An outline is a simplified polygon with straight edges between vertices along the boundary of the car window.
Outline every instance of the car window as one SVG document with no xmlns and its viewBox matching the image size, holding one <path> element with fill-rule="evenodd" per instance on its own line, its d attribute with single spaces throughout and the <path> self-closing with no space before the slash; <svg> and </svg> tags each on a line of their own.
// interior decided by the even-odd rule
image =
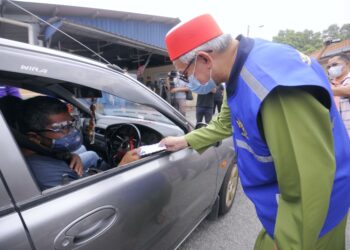
<svg viewBox="0 0 350 250">
<path fill-rule="evenodd" d="M 176 121 L 177 116 L 172 114 L 167 104 L 148 92 L 137 91 L 138 98 L 128 95 L 134 102 L 117 96 L 120 91 L 128 92 L 124 84 L 115 84 L 116 79 L 121 81 L 129 80 L 122 77 L 113 79 L 113 84 L 109 87 L 99 84 L 89 84 L 78 82 L 79 79 L 73 82 L 64 81 L 53 77 L 45 77 L 6 71 L 0 71 L 0 81 L 7 85 L 21 88 L 22 99 L 27 100 L 32 97 L 45 96 L 55 98 L 67 105 L 67 109 L 74 119 L 74 126 L 79 125 L 83 146 L 78 152 L 72 150 L 70 153 L 79 154 L 83 162 L 87 162 L 86 167 L 84 163 L 84 178 L 80 178 L 70 172 L 67 168 L 73 162 L 64 155 L 53 154 L 44 150 L 39 150 L 28 142 L 27 134 L 23 134 L 20 128 L 16 128 L 17 135 L 12 135 L 20 149 L 21 157 L 26 165 L 26 170 L 32 178 L 31 181 L 43 192 L 65 188 L 78 185 L 96 180 L 96 176 L 107 176 L 103 173 L 113 174 L 119 172 L 122 168 L 119 163 L 123 161 L 123 156 L 132 149 L 157 143 L 166 136 L 176 136 L 184 134 L 184 130 Z M 65 120 L 59 122 L 60 127 L 50 127 L 51 131 L 38 131 L 42 133 L 55 133 L 56 130 L 67 128 L 72 125 Z M 66 172 L 57 171 L 59 175 L 54 181 L 49 168 L 56 170 L 55 166 L 65 168 Z M 130 167 L 142 167 L 141 160 L 134 162 L 128 162 Z M 45 179 L 49 176 L 55 184 L 39 182 L 38 178 Z M 12 112 L 16 109 L 9 107 L 10 116 L 21 116 L 20 112 Z M 130 93 L 139 86 L 130 83 Z M 147 157 L 155 158 L 162 153 L 158 152 Z M 101 70 L 101 78 L 109 75 L 109 71 L 105 74 Z M 36 152 L 36 154 L 26 155 L 27 150 Z M 93 106 L 96 114 L 91 114 Z M 41 133 L 40 138 L 47 136 Z M 15 131 L 7 120 L 8 125 Z M 174 121 L 167 117 L 174 117 Z M 56 142 L 62 138 L 55 138 Z M 90 167 L 95 168 L 90 172 Z M 144 104 L 149 102 L 149 106 Z"/>
<path fill-rule="evenodd" d="M 102 97 L 96 98 L 92 101 L 96 104 L 96 112 L 103 115 L 112 116 L 132 118 L 140 119 L 148 121 L 152 121 L 169 124 L 173 124 L 173 122 L 159 112 L 152 108 L 141 104 L 135 103 L 114 95 L 110 94 L 106 92 L 102 92 Z M 87 103 L 89 106 L 92 102 L 91 97 L 86 99 L 79 99 Z"/>
<path fill-rule="evenodd" d="M 15 136 L 14 137 L 20 147 L 28 168 L 35 182 L 41 191 L 45 191 L 56 190 L 76 181 L 84 179 L 88 176 L 91 181 L 93 175 L 97 175 L 104 171 L 113 169 L 117 171 L 120 169 L 120 163 L 125 153 L 135 147 L 143 146 L 153 144 L 158 142 L 171 131 L 176 128 L 170 120 L 157 111 L 149 107 L 122 99 L 107 93 L 103 92 L 102 96 L 97 98 L 78 98 L 81 104 L 85 105 L 88 110 L 92 102 L 97 107 L 95 111 L 101 115 L 95 122 L 93 130 L 95 134 L 93 143 L 89 138 L 91 117 L 76 106 L 62 98 L 54 97 L 56 99 L 67 105 L 67 109 L 74 120 L 80 119 L 76 128 L 80 131 L 83 142 L 80 148 L 71 152 L 79 156 L 83 164 L 83 173 L 82 178 L 78 176 L 67 167 L 72 163 L 72 159 L 66 159 L 51 153 L 51 151 L 39 151 L 25 140 L 26 135 L 22 134 L 21 137 Z M 41 93 L 37 90 L 24 97 L 26 101 L 35 96 L 54 98 Z M 5 117 L 9 127 L 12 127 L 12 131 L 21 134 L 20 129 L 9 124 L 9 112 Z M 129 130 L 129 126 L 120 128 L 119 124 L 130 124 L 138 129 L 137 132 Z M 35 152 L 35 154 L 25 155 L 28 150 Z M 135 137 L 136 132 L 141 135 L 139 139 Z M 118 138 L 123 138 L 123 143 L 121 144 Z M 101 125 L 99 119 L 105 120 Z M 65 171 L 57 170 L 67 168 Z M 172 124 L 165 126 L 161 124 Z M 106 129 L 106 133 L 101 132 Z M 6 199 L 1 199 L 5 202 Z"/>
</svg>

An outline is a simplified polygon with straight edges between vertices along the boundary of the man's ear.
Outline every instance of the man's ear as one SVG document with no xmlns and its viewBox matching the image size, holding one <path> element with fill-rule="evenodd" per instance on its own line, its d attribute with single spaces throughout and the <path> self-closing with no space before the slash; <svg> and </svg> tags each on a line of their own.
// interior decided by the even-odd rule
<svg viewBox="0 0 350 250">
<path fill-rule="evenodd" d="M 199 51 L 197 55 L 198 57 L 202 58 L 202 59 L 205 63 L 206 65 L 207 63 L 207 67 L 210 68 L 212 67 L 212 58 L 209 54 L 208 52 L 203 51 Z"/>
</svg>

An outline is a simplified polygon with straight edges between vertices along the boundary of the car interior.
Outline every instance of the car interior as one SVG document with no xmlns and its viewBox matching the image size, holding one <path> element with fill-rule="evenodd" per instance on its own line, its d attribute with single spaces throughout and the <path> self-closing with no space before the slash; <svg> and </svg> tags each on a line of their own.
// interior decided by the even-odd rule
<svg viewBox="0 0 350 250">
<path fill-rule="evenodd" d="M 90 88 L 69 82 L 64 82 L 43 77 L 0 71 L 0 82 L 3 84 L 16 87 L 30 91 L 34 95 L 45 95 L 57 98 L 66 103 L 70 113 L 74 118 L 79 120 L 80 128 L 83 139 L 83 144 L 87 150 L 95 151 L 109 169 L 116 168 L 127 151 L 143 146 L 157 143 L 163 138 L 168 135 L 160 132 L 155 128 L 154 124 L 148 125 L 142 122 L 147 115 L 149 120 L 160 117 L 165 124 L 171 124 L 171 121 L 155 112 L 147 112 L 147 107 L 143 108 L 144 115 L 135 114 L 135 106 L 139 108 L 139 104 L 132 103 L 99 90 Z M 14 102 L 0 105 L 0 109 L 17 143 L 20 148 L 27 148 L 39 154 L 48 156 L 67 161 L 67 154 L 65 154 L 44 148 L 28 140 L 26 136 L 20 133 L 13 113 L 20 113 L 18 105 Z M 99 123 L 99 119 L 104 117 L 107 122 Z M 94 169 L 89 174 L 95 174 L 101 171 Z M 23 99 L 31 98 L 23 95 Z M 165 150 L 160 150 L 160 155 Z"/>
</svg>

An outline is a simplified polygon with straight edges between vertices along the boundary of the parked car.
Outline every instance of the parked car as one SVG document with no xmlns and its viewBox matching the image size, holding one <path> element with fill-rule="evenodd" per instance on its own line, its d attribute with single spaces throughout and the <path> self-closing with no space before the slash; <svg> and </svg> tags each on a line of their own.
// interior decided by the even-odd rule
<svg viewBox="0 0 350 250">
<path fill-rule="evenodd" d="M 118 153 L 122 153 L 129 148 L 131 140 L 135 146 L 150 145 L 159 142 L 163 137 L 184 135 L 194 129 L 193 125 L 176 110 L 156 94 L 115 66 L 107 65 L 84 58 L 57 51 L 4 39 L 0 39 L 0 83 L 32 91 L 38 94 L 52 96 L 64 101 L 71 106 L 71 112 L 81 120 L 84 143 L 87 148 L 96 152 L 110 165 L 109 169 L 83 178 L 41 191 L 21 152 L 23 146 L 7 123 L 5 117 L 0 114 L 0 136 L 2 143 L 0 154 L 0 249 L 105 249 L 176 249 L 200 222 L 209 215 L 213 217 L 227 213 L 231 207 L 234 199 L 238 178 L 231 138 L 227 139 L 208 148 L 202 155 L 189 147 L 173 153 L 162 151 L 154 153 L 122 167 L 118 167 Z M 92 113 L 96 119 L 92 132 L 91 128 Z M 96 111 L 94 115 L 91 109 L 91 104 L 95 105 Z"/>
</svg>

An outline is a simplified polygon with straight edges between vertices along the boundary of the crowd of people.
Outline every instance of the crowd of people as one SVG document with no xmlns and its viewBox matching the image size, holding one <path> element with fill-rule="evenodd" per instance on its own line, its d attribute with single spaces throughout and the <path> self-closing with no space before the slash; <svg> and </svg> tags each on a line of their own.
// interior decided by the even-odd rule
<svg viewBox="0 0 350 250">
<path fill-rule="evenodd" d="M 191 86 L 187 79 L 182 79 L 179 73 L 175 71 L 169 71 L 166 78 L 162 78 L 158 81 L 152 81 L 150 76 L 146 76 L 146 81 L 144 84 L 150 89 L 159 95 L 167 101 L 183 115 L 186 116 L 187 102 L 187 92 L 192 91 L 196 93 L 197 97 L 195 106 L 196 110 L 196 122 L 199 123 L 204 122 L 208 124 L 217 110 L 217 114 L 220 112 L 224 94 L 225 84 L 223 83 L 217 86 L 212 85 L 208 86 L 204 89 L 200 86 L 196 84 L 196 87 Z"/>
</svg>

